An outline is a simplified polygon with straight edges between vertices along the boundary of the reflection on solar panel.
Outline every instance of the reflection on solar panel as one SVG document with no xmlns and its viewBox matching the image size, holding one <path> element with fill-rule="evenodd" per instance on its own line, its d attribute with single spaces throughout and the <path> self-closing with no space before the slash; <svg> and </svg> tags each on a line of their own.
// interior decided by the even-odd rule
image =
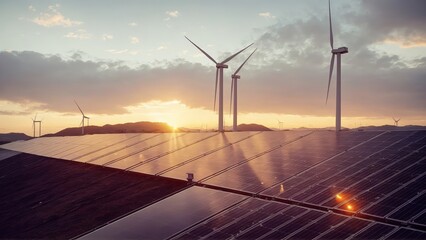
<svg viewBox="0 0 426 240">
<path fill-rule="evenodd" d="M 16 155 L 20 154 L 20 152 L 10 151 L 11 150 L 0 149 L 0 161 L 4 159 L 6 159 Z"/>
<path fill-rule="evenodd" d="M 240 165 L 221 174 L 213 177 L 204 182 L 210 184 L 255 193 L 264 190 L 269 187 L 295 175 L 305 170 L 363 142 L 375 135 L 362 134 L 355 132 L 345 132 L 339 135 L 332 132 L 316 132 L 303 137 L 296 141 L 281 145 L 277 148 L 260 156 L 253 158 L 246 164 Z M 276 188 L 271 191 L 284 192 L 283 188 L 288 186 L 281 184 Z M 319 169 L 324 174 L 330 174 L 326 172 L 336 171 L 331 169 Z"/>
<path fill-rule="evenodd" d="M 337 133 L 333 131 L 278 131 L 274 132 L 196 133 L 145 134 L 93 135 L 78 137 L 43 138 L 3 145 L 2 148 L 20 152 L 25 152 L 116 168 L 141 173 L 183 180 L 187 179 L 187 173 L 194 173 L 194 186 L 143 209 L 89 234 L 86 238 L 164 238 L 171 237 L 175 239 L 216 238 L 247 238 L 270 239 L 280 238 L 303 239 L 342 239 L 346 238 L 365 239 L 425 238 L 426 220 L 426 131 L 342 131 Z"/>
<path fill-rule="evenodd" d="M 197 187 L 196 186 L 176 194 L 162 201 L 152 205 L 148 208 L 143 209 L 91 233 L 80 239 L 164 239 L 183 229 L 184 229 L 208 217 L 217 212 L 222 210 L 243 200 L 245 197 L 235 194 Z"/>
</svg>

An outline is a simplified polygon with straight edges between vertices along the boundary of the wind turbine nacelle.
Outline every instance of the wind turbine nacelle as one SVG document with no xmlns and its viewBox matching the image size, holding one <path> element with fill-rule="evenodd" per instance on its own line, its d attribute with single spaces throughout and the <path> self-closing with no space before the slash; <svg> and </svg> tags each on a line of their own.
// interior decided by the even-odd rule
<svg viewBox="0 0 426 240">
<path fill-rule="evenodd" d="M 234 79 L 240 79 L 240 75 L 237 75 L 233 74 L 230 76 Z"/>
<path fill-rule="evenodd" d="M 343 54 L 348 53 L 348 48 L 346 47 L 341 47 L 337 49 L 334 49 L 333 48 L 332 53 L 337 54 Z"/>
<path fill-rule="evenodd" d="M 228 65 L 222 63 L 218 63 L 217 65 L 216 63 L 216 67 L 219 68 L 228 68 Z"/>
</svg>

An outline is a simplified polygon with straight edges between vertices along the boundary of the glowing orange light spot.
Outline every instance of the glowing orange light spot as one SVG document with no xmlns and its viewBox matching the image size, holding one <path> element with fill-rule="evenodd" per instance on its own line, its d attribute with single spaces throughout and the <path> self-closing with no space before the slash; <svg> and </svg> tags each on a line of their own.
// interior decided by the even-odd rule
<svg viewBox="0 0 426 240">
<path fill-rule="evenodd" d="M 280 186 L 280 193 L 283 193 L 284 191 L 284 187 L 282 183 Z"/>
<path fill-rule="evenodd" d="M 339 194 L 337 194 L 336 197 L 336 199 L 341 200 L 344 198 Z"/>
<path fill-rule="evenodd" d="M 351 205 L 347 205 L 347 209 L 349 210 L 353 210 L 353 206 Z"/>
</svg>

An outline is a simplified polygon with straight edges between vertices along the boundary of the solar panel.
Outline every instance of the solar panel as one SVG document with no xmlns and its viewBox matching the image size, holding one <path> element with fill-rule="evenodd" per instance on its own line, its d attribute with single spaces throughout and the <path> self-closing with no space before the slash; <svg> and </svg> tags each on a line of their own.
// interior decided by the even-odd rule
<svg viewBox="0 0 426 240">
<path fill-rule="evenodd" d="M 403 228 L 400 228 L 399 230 L 395 232 L 390 235 L 389 235 L 384 239 L 426 239 L 426 232 L 423 232 L 415 230 Z"/>
<path fill-rule="evenodd" d="M 213 137 L 218 133 L 189 133 L 183 135 L 178 138 L 172 139 L 169 141 L 150 148 L 140 152 L 137 154 L 133 154 L 119 160 L 115 160 L 104 164 L 103 165 L 116 168 L 125 169 L 133 168 L 140 165 L 154 160 L 171 153 L 177 151 L 181 149 L 186 149 L 186 147 L 197 143 L 204 140 Z"/>
<path fill-rule="evenodd" d="M 0 161 L 16 155 L 20 154 L 20 152 L 13 151 L 2 149 L 0 149 Z"/>
<path fill-rule="evenodd" d="M 188 239 L 201 238 L 214 239 L 218 237 L 224 237 L 238 239 L 252 238 L 267 239 L 280 239 L 286 237 L 294 238 L 298 233 L 298 236 L 307 235 L 308 232 L 313 237 L 317 236 L 350 219 L 349 217 L 343 215 L 333 214 L 316 210 L 312 210 L 297 206 L 292 206 L 282 203 L 253 198 L 251 198 L 211 217 L 172 237 L 172 239 Z"/>
<path fill-rule="evenodd" d="M 82 237 L 81 239 L 164 239 L 209 217 L 243 200 L 245 197 L 240 195 L 209 189 L 197 187 L 192 187 L 141 210 L 131 214 L 91 233 Z"/>
<path fill-rule="evenodd" d="M 55 157 L 63 159 L 72 160 L 78 159 L 79 156 L 83 155 L 88 152 L 93 152 L 107 147 L 111 147 L 124 141 L 135 138 L 141 134 L 132 133 L 128 134 L 115 134 L 95 135 L 88 141 L 75 143 L 80 146 L 80 147 L 71 151 L 66 152 L 62 152 L 51 157 Z"/>
<path fill-rule="evenodd" d="M 145 150 L 167 142 L 180 137 L 185 134 L 177 133 L 165 133 L 152 138 L 150 138 L 137 144 L 129 146 L 111 153 L 99 153 L 97 152 L 91 155 L 91 159 L 85 162 L 102 165 L 115 160 L 119 160 L 138 153 Z"/>
<path fill-rule="evenodd" d="M 266 153 L 272 149 L 276 148 L 288 141 L 296 140 L 302 136 L 309 134 L 310 132 L 303 131 L 299 132 L 295 131 L 296 132 L 264 132 L 255 135 L 243 141 L 234 144 L 206 156 L 173 169 L 159 175 L 183 180 L 187 172 L 195 173 L 194 174 L 197 181 L 201 180 L 214 174 L 219 174 L 223 171 L 229 168 L 245 162 L 249 159 Z"/>
<path fill-rule="evenodd" d="M 224 148 L 236 143 L 237 142 L 242 141 L 258 133 L 259 132 L 237 132 L 233 133 L 228 133 L 218 134 L 209 138 L 180 150 L 171 153 L 161 157 L 154 161 L 149 162 L 140 166 L 133 168 L 132 167 L 132 171 L 151 174 L 158 174 L 167 170 L 175 167 L 189 162 L 194 161 L 206 155 L 211 154 Z"/>
<path fill-rule="evenodd" d="M 378 239 L 382 238 L 397 229 L 397 227 L 390 225 L 383 224 L 379 223 L 374 223 L 372 224 L 357 233 L 352 239 Z"/>
<path fill-rule="evenodd" d="M 43 138 L 3 145 L 2 148 L 19 150 L 112 167 L 148 174 L 186 180 L 187 172 L 194 173 L 196 184 L 208 188 L 192 187 L 102 228 L 85 237 L 141 238 L 142 232 L 151 234 L 143 237 L 184 239 L 189 238 L 257 238 L 261 239 L 276 238 L 386 238 L 390 239 L 409 236 L 416 238 L 424 237 L 426 226 L 426 190 L 424 186 L 426 179 L 426 131 L 372 131 L 368 132 L 346 131 L 277 131 L 272 132 L 200 133 L 142 134 L 92 135 L 77 137 Z M 43 172 L 39 165 L 21 160 L 27 170 L 34 168 L 29 174 Z M 64 177 L 78 177 L 76 172 L 64 173 Z M 11 182 L 0 182 L 0 186 L 5 186 Z M 153 219 L 166 219 L 164 223 Z M 123 235 L 117 235 L 124 229 Z M 0 150 L 0 158 L 4 150 Z M 10 164 L 2 166 L 8 168 Z"/>
<path fill-rule="evenodd" d="M 205 181 L 206 183 L 255 193 L 263 190 L 275 184 L 293 176 L 314 165 L 359 144 L 372 136 L 368 134 L 348 132 L 344 132 L 338 135 L 333 132 L 316 132 L 300 139 L 300 140 L 289 143 L 275 150 L 254 159 L 245 164 L 239 166 Z M 318 181 L 317 178 L 312 178 L 307 181 L 303 175 L 298 182 L 299 185 L 292 189 L 299 191 Z M 318 174 L 324 174 L 327 176 L 336 170 L 327 167 L 317 171 L 302 173 L 305 175 L 312 172 L 311 177 Z M 279 185 L 279 189 L 275 192 L 283 192 L 284 195 L 290 193 L 281 189 L 288 186 Z"/>
</svg>

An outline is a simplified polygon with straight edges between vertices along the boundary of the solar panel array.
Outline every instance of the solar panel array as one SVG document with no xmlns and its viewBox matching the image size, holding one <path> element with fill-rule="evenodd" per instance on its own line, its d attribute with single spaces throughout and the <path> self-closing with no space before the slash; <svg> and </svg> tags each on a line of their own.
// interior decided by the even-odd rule
<svg viewBox="0 0 426 240">
<path fill-rule="evenodd" d="M 34 139 L 29 141 L 12 143 L 0 146 L 6 149 L 122 169 L 142 173 L 184 180 L 189 172 L 195 175 L 194 184 L 239 197 L 231 203 L 212 208 L 221 196 L 213 194 L 208 200 L 194 197 L 198 194 L 189 192 L 184 201 L 200 206 L 215 210 L 192 218 L 184 217 L 186 225 L 178 228 L 167 226 L 167 236 L 160 237 L 187 238 L 337 238 L 397 238 L 410 236 L 414 238 L 426 238 L 426 191 L 424 183 L 426 179 L 426 131 L 343 131 L 338 133 L 330 131 L 278 131 L 268 132 L 137 134 L 102 135 L 90 135 L 79 137 L 58 137 Z M 160 203 L 162 208 L 153 205 L 140 211 L 159 212 L 166 211 L 169 203 Z M 183 207 L 175 214 L 186 217 L 192 207 Z M 116 228 L 114 223 L 105 227 L 105 233 Z M 118 224 L 124 233 L 129 224 Z M 185 191 L 203 192 L 192 187 Z M 168 198 L 162 201 L 173 201 Z"/>
</svg>

